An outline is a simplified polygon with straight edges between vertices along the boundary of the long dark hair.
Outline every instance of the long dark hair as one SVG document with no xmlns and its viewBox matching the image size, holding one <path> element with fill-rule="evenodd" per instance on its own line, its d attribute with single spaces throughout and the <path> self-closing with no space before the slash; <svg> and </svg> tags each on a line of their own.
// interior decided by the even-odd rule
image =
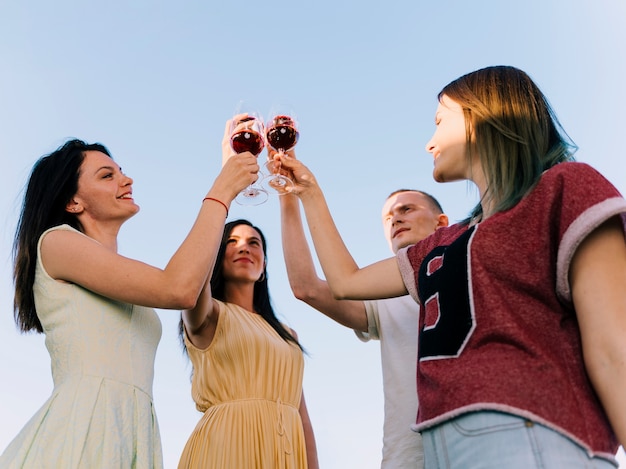
<svg viewBox="0 0 626 469">
<path fill-rule="evenodd" d="M 295 337 L 280 322 L 276 316 L 272 306 L 269 291 L 268 284 L 267 261 L 266 261 L 263 273 L 258 281 L 254 284 L 253 301 L 253 306 L 256 312 L 286 341 L 294 343 L 303 351 L 303 348 Z M 263 252 L 267 260 L 267 246 L 265 237 L 260 229 L 247 220 L 243 219 L 239 219 L 226 223 L 210 282 L 211 287 L 212 297 L 221 301 L 226 301 L 224 294 L 225 284 L 223 272 L 223 263 L 227 242 L 234 228 L 240 225 L 246 225 L 252 228 L 258 232 L 261 239 Z M 184 341 L 182 340 L 183 328 L 182 317 L 179 326 L 179 332 L 184 347 Z"/>
<path fill-rule="evenodd" d="M 41 333 L 43 329 L 36 312 L 33 290 L 37 258 L 37 245 L 40 237 L 48 229 L 58 225 L 67 224 L 82 231 L 76 216 L 66 211 L 66 206 L 77 191 L 80 168 L 86 151 L 98 151 L 111 156 L 107 148 L 98 143 L 89 144 L 77 139 L 72 139 L 53 152 L 40 158 L 33 167 L 27 184 L 14 240 L 13 251 L 14 268 L 13 275 L 15 287 L 14 302 L 14 315 L 16 323 L 22 332 L 35 331 Z"/>
</svg>

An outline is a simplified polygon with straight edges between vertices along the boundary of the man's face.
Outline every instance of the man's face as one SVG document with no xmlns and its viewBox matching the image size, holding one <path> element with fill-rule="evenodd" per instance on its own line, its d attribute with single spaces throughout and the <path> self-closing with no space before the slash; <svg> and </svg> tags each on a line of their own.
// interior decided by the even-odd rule
<svg viewBox="0 0 626 469">
<path fill-rule="evenodd" d="M 382 210 L 382 219 L 386 238 L 392 251 L 396 253 L 399 249 L 417 242 L 432 234 L 436 229 L 442 226 L 447 226 L 447 217 L 436 212 L 428 198 L 419 192 L 406 191 L 392 195 L 385 203 Z"/>
</svg>

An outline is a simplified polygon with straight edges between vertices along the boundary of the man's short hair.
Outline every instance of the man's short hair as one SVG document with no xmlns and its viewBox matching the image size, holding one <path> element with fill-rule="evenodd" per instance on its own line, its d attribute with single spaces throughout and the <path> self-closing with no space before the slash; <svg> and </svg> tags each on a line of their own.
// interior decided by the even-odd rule
<svg viewBox="0 0 626 469">
<path fill-rule="evenodd" d="M 422 195 L 427 198 L 431 205 L 431 208 L 438 214 L 443 214 L 444 212 L 442 207 L 436 198 L 428 193 L 420 190 L 412 189 L 399 189 L 394 191 L 388 195 L 387 200 L 391 197 L 399 193 L 404 192 L 414 192 Z"/>
</svg>

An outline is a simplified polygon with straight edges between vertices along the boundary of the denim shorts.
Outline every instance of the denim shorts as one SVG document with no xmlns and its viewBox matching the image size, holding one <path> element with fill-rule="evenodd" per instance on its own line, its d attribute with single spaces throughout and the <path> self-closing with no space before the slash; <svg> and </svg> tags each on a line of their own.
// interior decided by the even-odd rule
<svg viewBox="0 0 626 469">
<path fill-rule="evenodd" d="M 542 425 L 514 415 L 492 411 L 479 411 L 465 414 L 423 431 L 422 434 L 426 469 L 561 469 L 583 468 L 594 469 L 616 469 L 617 462 L 597 457 L 591 458 L 583 448 L 567 437 Z"/>
</svg>

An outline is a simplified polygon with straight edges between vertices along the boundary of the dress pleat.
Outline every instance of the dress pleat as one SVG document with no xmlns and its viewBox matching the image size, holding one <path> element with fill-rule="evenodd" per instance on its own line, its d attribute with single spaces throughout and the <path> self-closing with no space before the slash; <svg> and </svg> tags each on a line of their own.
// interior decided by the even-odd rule
<svg viewBox="0 0 626 469">
<path fill-rule="evenodd" d="M 56 281 L 47 274 L 42 263 L 38 260 L 34 289 L 36 309 L 46 336 L 46 346 L 50 354 L 54 386 L 51 396 L 35 414 L 0 456 L 0 469 L 158 469 L 163 467 L 160 436 L 152 398 L 155 353 L 161 336 L 161 324 L 154 310 L 107 299 L 77 285 Z M 73 230 L 67 224 L 53 229 Z"/>
<path fill-rule="evenodd" d="M 193 365 L 192 396 L 198 409 L 203 415 L 186 444 L 179 465 L 179 469 L 303 469 L 307 467 L 304 435 L 299 410 L 302 388 L 304 362 L 301 350 L 296 345 L 282 339 L 262 317 L 232 304 L 220 303 L 220 312 L 215 335 L 210 346 L 203 350 L 194 347 L 185 334 L 184 340 Z"/>
</svg>

